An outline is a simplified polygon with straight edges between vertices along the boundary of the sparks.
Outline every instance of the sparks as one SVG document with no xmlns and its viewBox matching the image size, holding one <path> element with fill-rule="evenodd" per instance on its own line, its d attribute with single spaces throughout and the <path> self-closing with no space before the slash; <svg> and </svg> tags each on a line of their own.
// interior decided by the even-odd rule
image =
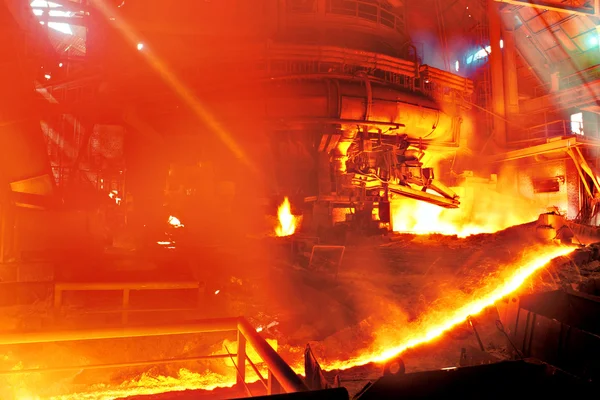
<svg viewBox="0 0 600 400">
<path fill-rule="evenodd" d="M 455 190 L 461 189 L 461 192 L 471 193 L 475 192 L 481 195 L 476 198 L 472 196 L 461 196 L 461 207 L 457 209 L 447 209 L 424 202 L 406 198 L 397 198 L 392 200 L 391 205 L 392 228 L 396 232 L 403 232 L 415 234 L 432 234 L 455 235 L 462 237 L 484 233 L 493 233 L 514 226 L 534 221 L 543 210 L 534 204 L 509 194 L 499 193 L 480 184 L 464 184 Z"/>
<path fill-rule="evenodd" d="M 372 351 L 346 361 L 335 361 L 328 363 L 323 363 L 323 367 L 329 370 L 343 370 L 373 362 L 383 362 L 399 355 L 408 349 L 433 341 L 463 322 L 470 316 L 476 316 L 484 310 L 519 289 L 527 279 L 555 258 L 567 255 L 572 252 L 573 248 L 562 247 L 548 249 L 542 254 L 522 264 L 501 284 L 480 295 L 472 301 L 450 311 L 442 313 L 444 319 L 424 318 L 428 323 L 418 325 L 409 336 L 402 342 L 377 351 Z"/>
<path fill-rule="evenodd" d="M 363 351 L 361 355 L 344 361 L 339 360 L 327 361 L 320 363 L 325 370 L 343 370 L 374 362 L 383 362 L 399 355 L 408 349 L 433 341 L 463 322 L 470 316 L 475 316 L 517 290 L 534 274 L 548 264 L 552 259 L 572 253 L 573 248 L 563 247 L 546 247 L 543 252 L 517 265 L 505 280 L 498 285 L 494 282 L 483 288 L 473 300 L 449 310 L 443 310 L 417 324 L 412 325 L 409 332 L 395 343 L 386 343 L 378 346 L 375 350 Z M 211 372 L 197 373 L 182 368 L 177 377 L 152 377 L 145 375 L 136 380 L 123 383 L 117 387 L 93 386 L 83 393 L 59 396 L 54 398 L 58 400 L 71 400 L 85 397 L 91 399 L 111 399 L 144 394 L 157 394 L 166 392 L 198 389 L 211 390 L 220 387 L 231 387 L 235 382 L 235 376 Z M 303 374 L 303 362 L 299 361 L 291 366 L 299 374 Z M 227 343 L 230 352 L 237 352 L 237 342 Z M 269 340 L 269 344 L 276 350 L 277 343 Z M 247 382 L 251 383 L 253 378 L 248 376 Z M 263 331 L 263 327 L 258 327 L 257 332 Z"/>
</svg>

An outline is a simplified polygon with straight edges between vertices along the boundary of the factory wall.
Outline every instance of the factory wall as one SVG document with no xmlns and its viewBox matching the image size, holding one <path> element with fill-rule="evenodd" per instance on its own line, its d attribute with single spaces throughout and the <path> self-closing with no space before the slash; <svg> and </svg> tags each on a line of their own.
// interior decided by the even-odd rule
<svg viewBox="0 0 600 400">
<path fill-rule="evenodd" d="M 556 209 L 560 212 L 566 214 L 568 218 L 575 218 L 579 210 L 579 177 L 571 159 L 563 158 L 552 160 L 537 160 L 532 159 L 513 161 L 504 166 L 499 175 L 499 182 L 504 190 L 512 190 L 522 198 L 526 200 L 542 214 L 550 209 Z"/>
</svg>

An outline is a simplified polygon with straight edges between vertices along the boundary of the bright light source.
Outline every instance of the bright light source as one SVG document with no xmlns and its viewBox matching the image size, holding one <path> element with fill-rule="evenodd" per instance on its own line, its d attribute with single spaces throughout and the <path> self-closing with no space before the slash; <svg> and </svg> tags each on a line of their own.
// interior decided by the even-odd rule
<svg viewBox="0 0 600 400">
<path fill-rule="evenodd" d="M 455 68 L 456 72 L 458 72 L 460 68 L 460 64 L 458 60 L 456 61 L 455 62 Z"/>
<path fill-rule="evenodd" d="M 220 290 L 217 290 L 213 293 L 216 295 L 218 295 L 220 292 Z"/>
<path fill-rule="evenodd" d="M 168 221 L 169 224 L 175 228 L 179 228 L 184 227 L 184 226 L 178 218 L 173 216 L 169 216 Z"/>
<path fill-rule="evenodd" d="M 500 48 L 502 49 L 504 46 L 504 42 L 502 38 L 500 41 Z"/>
<path fill-rule="evenodd" d="M 68 23 L 48 22 L 48 27 L 55 30 L 65 34 L 72 35 L 73 35 L 73 33 L 69 24 Z"/>
<path fill-rule="evenodd" d="M 137 46 L 137 50 L 140 51 L 144 48 L 144 44 L 142 43 L 138 43 Z"/>
<path fill-rule="evenodd" d="M 43 10 L 39 9 L 34 9 L 32 10 L 34 15 L 39 16 L 43 15 Z"/>
<path fill-rule="evenodd" d="M 61 62 L 57 65 L 62 68 L 63 67 L 63 63 Z"/>
<path fill-rule="evenodd" d="M 72 16 L 72 14 L 71 13 L 67 11 L 57 10 L 50 10 L 49 12 L 49 16 L 54 17 L 64 17 L 68 18 Z"/>
<path fill-rule="evenodd" d="M 590 44 L 593 46 L 597 45 L 598 43 L 598 37 L 596 36 L 592 36 L 589 40 Z"/>
<path fill-rule="evenodd" d="M 47 74 L 44 75 L 45 79 L 47 79 L 47 80 L 51 79 L 51 75 Z"/>
<path fill-rule="evenodd" d="M 61 7 L 61 5 L 50 1 L 42 0 L 33 0 L 30 4 L 30 5 L 33 9 L 34 7 L 41 8 L 56 8 Z"/>
<path fill-rule="evenodd" d="M 573 134 L 584 135 L 583 122 L 583 115 L 580 111 L 579 113 L 572 114 L 570 118 L 571 124 L 571 133 Z"/>
</svg>

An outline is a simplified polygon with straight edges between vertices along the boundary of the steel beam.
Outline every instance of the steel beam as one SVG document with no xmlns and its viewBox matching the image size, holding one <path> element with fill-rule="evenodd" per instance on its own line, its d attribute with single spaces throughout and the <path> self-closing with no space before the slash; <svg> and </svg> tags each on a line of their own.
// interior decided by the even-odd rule
<svg viewBox="0 0 600 400">
<path fill-rule="evenodd" d="M 441 207 L 448 208 L 457 208 L 460 206 L 460 202 L 456 199 L 452 199 L 437 195 L 414 189 L 411 187 L 392 184 L 389 184 L 389 190 L 394 193 L 418 200 L 427 202 Z"/>
<path fill-rule="evenodd" d="M 173 325 L 141 326 L 122 327 L 108 328 L 46 332 L 10 333 L 0 334 L 0 345 L 43 343 L 74 341 L 142 337 L 217 332 L 236 331 L 239 318 L 220 318 L 222 319 L 203 320 Z"/>
<path fill-rule="evenodd" d="M 127 290 L 159 290 L 182 289 L 198 289 L 202 286 L 199 282 L 185 281 L 179 282 L 58 282 L 54 285 L 56 290 L 65 291 L 112 291 L 129 289 Z"/>
<path fill-rule="evenodd" d="M 216 358 L 233 357 L 246 358 L 246 354 L 241 354 L 245 347 L 242 343 L 247 342 L 257 353 L 265 363 L 276 381 L 287 393 L 308 391 L 307 387 L 302 380 L 292 369 L 252 326 L 244 317 L 232 318 L 208 319 L 173 325 L 142 326 L 47 332 L 37 332 L 0 334 L 0 345 L 44 343 L 141 337 L 220 332 L 238 331 L 240 340 L 239 351 L 234 354 L 207 356 L 201 358 Z M 161 363 L 162 359 L 123 364 L 112 364 L 121 366 L 130 365 L 144 365 L 148 363 Z M 48 370 L 60 371 L 72 369 L 71 367 L 53 367 Z M 90 366 L 94 369 L 105 368 L 104 363 Z M 175 359 L 169 361 L 187 361 L 187 359 Z M 83 369 L 87 366 L 79 366 Z"/>
<path fill-rule="evenodd" d="M 592 146 L 596 147 L 600 146 L 600 141 L 593 141 L 582 139 L 574 136 L 572 137 L 566 137 L 558 138 L 558 140 L 553 140 L 546 143 L 525 148 L 511 151 L 494 156 L 489 160 L 492 162 L 498 162 L 509 161 L 524 158 L 561 151 L 565 152 L 574 147 L 587 146 Z"/>
<path fill-rule="evenodd" d="M 264 360 L 269 370 L 287 393 L 298 392 L 305 392 L 309 390 L 302 380 L 265 340 L 260 336 L 247 320 L 240 318 L 238 324 L 238 328 L 241 333 L 246 339 L 249 344 L 253 347 L 262 360 Z"/>
<path fill-rule="evenodd" d="M 493 120 L 493 135 L 495 143 L 502 148 L 506 148 L 507 140 L 506 109 L 504 58 L 504 52 L 501 50 L 500 43 L 502 39 L 503 24 L 499 13 L 492 0 L 488 0 L 489 22 L 489 34 L 491 51 L 489 55 L 489 60 L 491 80 L 491 92 L 492 110 L 495 116 Z"/>
<path fill-rule="evenodd" d="M 277 119 L 273 121 L 278 123 L 310 125 L 311 124 L 336 125 L 348 125 L 380 127 L 394 129 L 398 129 L 405 126 L 404 124 L 387 121 L 380 121 L 366 120 L 352 119 L 330 118 L 292 118 L 288 119 Z"/>
<path fill-rule="evenodd" d="M 193 361 L 223 359 L 233 356 L 237 356 L 237 354 L 217 354 L 215 355 L 211 355 L 188 357 L 171 358 L 158 360 L 158 359 L 140 361 L 99 364 L 91 364 L 59 367 L 37 368 L 31 368 L 27 369 L 9 370 L 0 371 L 0 376 L 29 374 L 34 373 L 48 373 L 63 372 L 85 370 L 93 370 L 119 368 L 130 367 L 150 366 L 170 364 L 181 362 L 181 363 Z"/>
<path fill-rule="evenodd" d="M 543 10 L 550 10 L 572 15 L 595 16 L 599 16 L 598 9 L 599 0 L 594 0 L 594 8 L 588 7 L 577 7 L 544 1 L 534 0 L 493 0 L 497 2 L 526 7 L 530 7 Z"/>
</svg>

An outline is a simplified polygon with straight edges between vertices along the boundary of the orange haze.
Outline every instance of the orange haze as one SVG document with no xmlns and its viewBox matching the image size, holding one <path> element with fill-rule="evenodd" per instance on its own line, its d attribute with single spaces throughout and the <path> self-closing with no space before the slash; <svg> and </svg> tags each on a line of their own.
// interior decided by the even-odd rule
<svg viewBox="0 0 600 400">
<path fill-rule="evenodd" d="M 517 225 L 537 220 L 538 215 L 547 210 L 522 197 L 499 192 L 494 189 L 488 184 L 476 182 L 478 183 L 466 183 L 455 189 L 460 196 L 461 206 L 457 209 L 447 209 L 427 203 L 406 198 L 393 199 L 391 203 L 392 209 L 392 229 L 397 232 L 407 232 L 419 234 L 437 233 L 464 237 L 475 234 L 492 233 Z"/>
</svg>

